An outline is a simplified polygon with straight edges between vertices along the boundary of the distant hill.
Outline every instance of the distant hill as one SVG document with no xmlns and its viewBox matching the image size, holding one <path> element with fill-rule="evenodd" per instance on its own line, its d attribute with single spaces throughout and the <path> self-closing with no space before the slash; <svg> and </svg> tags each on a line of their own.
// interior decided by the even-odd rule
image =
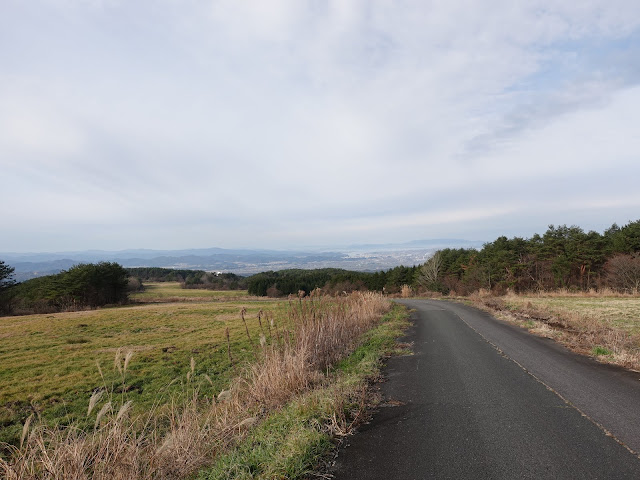
<svg viewBox="0 0 640 480">
<path fill-rule="evenodd" d="M 341 268 L 360 271 L 375 271 L 384 270 L 401 265 L 409 266 L 421 264 L 437 249 L 459 247 L 472 248 L 482 246 L 483 242 L 454 239 L 433 239 L 431 240 L 419 240 L 398 244 L 382 244 L 352 245 L 341 247 L 332 251 L 324 251 L 309 249 L 308 251 L 251 249 L 229 249 L 217 248 L 174 250 L 133 249 L 118 251 L 107 251 L 95 250 L 72 252 L 46 253 L 0 253 L 0 259 L 15 268 L 15 277 L 17 281 L 22 281 L 40 276 L 58 273 L 80 263 L 94 263 L 102 261 L 117 262 L 125 267 L 156 267 L 228 272 L 240 275 L 249 275 L 270 270 L 274 271 L 295 268 L 305 269 L 328 268 Z"/>
</svg>

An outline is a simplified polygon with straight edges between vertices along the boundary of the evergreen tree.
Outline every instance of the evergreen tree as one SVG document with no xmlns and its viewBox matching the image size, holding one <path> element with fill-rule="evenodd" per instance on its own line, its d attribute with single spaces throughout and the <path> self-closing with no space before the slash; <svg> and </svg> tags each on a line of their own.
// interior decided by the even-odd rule
<svg viewBox="0 0 640 480">
<path fill-rule="evenodd" d="M 9 289 L 16 283 L 13 279 L 14 268 L 9 266 L 5 262 L 0 260 L 0 313 L 10 313 L 10 304 Z"/>
</svg>

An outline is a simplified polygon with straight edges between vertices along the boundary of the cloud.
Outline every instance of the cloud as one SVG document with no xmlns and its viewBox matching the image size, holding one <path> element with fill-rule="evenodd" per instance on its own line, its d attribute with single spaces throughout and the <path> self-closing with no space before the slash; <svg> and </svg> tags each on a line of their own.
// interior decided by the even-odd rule
<svg viewBox="0 0 640 480">
<path fill-rule="evenodd" d="M 146 2 L 48 0 L 40 2 L 5 2 L 0 8 L 0 162 L 9 195 L 22 201 L 0 207 L 9 234 L 1 236 L 0 251 L 25 248 L 24 236 L 45 225 L 48 233 L 28 249 L 224 246 L 295 246 L 295 242 L 370 241 L 371 237 L 398 240 L 457 232 L 474 239 L 510 228 L 517 214 L 572 220 L 576 204 L 602 205 L 598 224 L 626 221 L 615 214 L 636 203 L 622 194 L 619 204 L 607 201 L 638 174 L 638 71 L 640 8 L 636 2 L 590 0 L 571 5 L 539 0 L 522 4 L 500 0 L 477 4 L 465 1 L 299 2 L 172 1 Z M 534 223 L 520 227 L 521 234 L 533 233 Z"/>
</svg>

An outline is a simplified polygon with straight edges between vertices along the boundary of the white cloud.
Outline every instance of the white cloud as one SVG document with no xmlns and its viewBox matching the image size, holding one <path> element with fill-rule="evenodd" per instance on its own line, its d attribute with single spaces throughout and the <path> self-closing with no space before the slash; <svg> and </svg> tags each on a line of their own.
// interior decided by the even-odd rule
<svg viewBox="0 0 640 480">
<path fill-rule="evenodd" d="M 53 157 L 62 157 L 67 158 L 76 154 L 84 148 L 84 140 L 82 130 L 77 127 L 72 119 L 59 115 L 55 104 L 48 99 L 36 96 L 34 91 L 28 91 L 18 88 L 9 81 L 3 81 L 0 77 L 0 150 L 4 153 L 0 158 L 2 164 L 14 165 L 22 157 L 27 157 L 39 163 L 49 163 Z"/>
<path fill-rule="evenodd" d="M 10 233 L 0 239 L 0 251 L 21 249 L 27 225 L 46 224 L 61 248 L 73 239 L 73 248 L 124 248 L 130 246 L 175 247 L 246 244 L 246 236 L 270 229 L 271 246 L 313 241 L 313 236 L 358 241 L 357 235 L 402 239 L 412 235 L 451 231 L 478 239 L 476 232 L 501 231 L 518 211 L 549 210 L 551 215 L 587 198 L 604 207 L 615 190 L 615 179 L 601 173 L 619 171 L 638 177 L 640 146 L 634 127 L 638 122 L 640 72 L 631 68 L 640 53 L 631 46 L 639 35 L 640 7 L 635 1 L 533 2 L 406 1 L 360 2 L 254 1 L 71 2 L 50 0 L 41 3 L 7 2 L 0 6 L 0 59 L 0 165 L 11 182 L 6 192 L 17 197 L 29 192 L 30 200 L 0 207 Z M 521 191 L 533 191 L 546 183 L 546 199 L 526 195 L 514 202 L 500 196 L 519 185 Z M 109 241 L 95 246 L 97 236 L 83 238 L 81 225 L 90 223 L 109 232 Z M 590 185 L 601 183 L 587 195 L 570 180 L 576 176 Z M 601 215 L 603 224 L 626 219 L 611 218 L 613 205 Z M 177 231 L 192 231 L 199 245 L 192 244 Z M 40 249 L 51 249 L 44 239 Z"/>
</svg>

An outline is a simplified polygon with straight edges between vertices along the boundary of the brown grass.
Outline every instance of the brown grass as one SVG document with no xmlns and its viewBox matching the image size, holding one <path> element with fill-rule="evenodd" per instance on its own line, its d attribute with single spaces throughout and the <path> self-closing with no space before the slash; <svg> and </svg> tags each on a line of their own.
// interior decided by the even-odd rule
<svg viewBox="0 0 640 480">
<path fill-rule="evenodd" d="M 529 296 L 535 296 L 547 298 L 563 297 L 580 298 L 633 298 L 638 296 L 632 294 L 614 290 L 606 287 L 597 290 L 592 288 L 586 291 L 576 291 L 564 288 L 553 290 L 541 290 Z M 515 295 L 511 292 L 508 292 L 507 295 Z"/>
<path fill-rule="evenodd" d="M 193 361 L 185 383 L 187 401 L 180 405 L 157 406 L 143 416 L 130 419 L 130 403 L 112 394 L 104 398 L 89 398 L 89 416 L 103 403 L 96 417 L 96 427 L 88 433 L 75 428 L 53 429 L 38 424 L 34 427 L 25 424 L 22 446 L 13 448 L 13 456 L 7 461 L 0 459 L 0 471 L 6 479 L 57 479 L 61 480 L 183 478 L 212 462 L 216 455 L 236 442 L 269 411 L 282 406 L 295 395 L 323 381 L 326 369 L 354 349 L 361 334 L 370 329 L 389 308 L 389 303 L 379 295 L 367 293 L 355 293 L 348 297 L 337 299 L 313 295 L 307 299 L 291 299 L 288 320 L 279 325 L 267 318 L 269 341 L 255 342 L 259 360 L 245 368 L 243 372 L 219 398 L 201 396 L 190 380 L 195 368 Z M 116 362 L 124 377 L 131 356 L 117 351 Z"/>
<path fill-rule="evenodd" d="M 409 298 L 413 296 L 413 290 L 411 286 L 407 285 L 403 285 L 401 288 L 401 298 Z"/>
</svg>

